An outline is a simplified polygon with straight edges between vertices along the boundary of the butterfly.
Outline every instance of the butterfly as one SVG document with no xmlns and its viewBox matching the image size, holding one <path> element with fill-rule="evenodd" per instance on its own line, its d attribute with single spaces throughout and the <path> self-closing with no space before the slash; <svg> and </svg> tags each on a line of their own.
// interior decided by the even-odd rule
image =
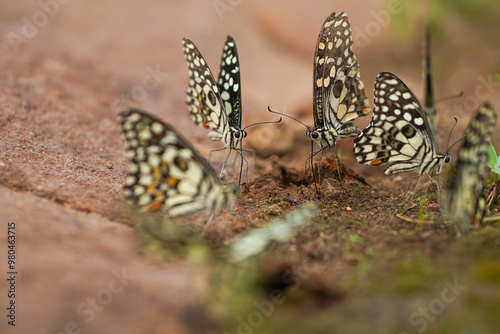
<svg viewBox="0 0 500 334">
<path fill-rule="evenodd" d="M 238 262 L 261 253 L 270 244 L 274 241 L 287 241 L 292 233 L 308 223 L 310 220 L 318 211 L 317 205 L 311 202 L 306 204 L 300 209 L 287 214 L 284 218 L 270 223 L 251 232 L 244 236 L 237 238 L 228 249 L 226 256 L 230 262 Z"/>
<path fill-rule="evenodd" d="M 223 51 L 217 83 L 204 58 L 191 40 L 184 38 L 183 43 L 184 54 L 187 62 L 190 80 L 187 92 L 187 101 L 192 119 L 198 125 L 212 130 L 208 135 L 213 141 L 222 141 L 226 147 L 232 150 L 242 151 L 242 139 L 247 136 L 247 132 L 241 128 L 242 111 L 241 104 L 241 89 L 239 60 L 235 43 L 232 37 L 228 35 Z"/>
<path fill-rule="evenodd" d="M 170 217 L 176 217 L 188 215 L 201 211 L 216 213 L 226 206 L 232 211 L 234 204 L 234 198 L 237 192 L 237 188 L 233 186 L 224 186 L 220 184 L 207 164 L 196 152 L 188 142 L 184 139 L 169 125 L 159 119 L 140 110 L 130 109 L 119 114 L 118 121 L 128 151 L 128 155 L 132 164 L 124 187 L 126 196 L 131 203 L 138 206 L 142 211 L 160 211 Z"/>
<path fill-rule="evenodd" d="M 307 131 L 307 136 L 321 147 L 321 151 L 325 148 L 335 146 L 338 139 L 358 135 L 361 131 L 352 121 L 361 116 L 366 116 L 369 112 L 367 98 L 363 83 L 360 79 L 359 64 L 352 50 L 352 34 L 346 12 L 331 13 L 324 22 L 317 41 L 314 59 L 314 81 L 313 85 L 314 95 L 313 106 L 314 128 Z"/>
<path fill-rule="evenodd" d="M 415 171 L 421 176 L 425 174 L 429 175 L 435 169 L 436 175 L 440 174 L 443 164 L 450 162 L 452 158 L 448 155 L 436 154 L 433 136 L 423 109 L 413 93 L 397 76 L 388 72 L 381 72 L 376 79 L 374 91 L 374 104 L 373 117 L 370 123 L 354 141 L 353 153 L 360 164 L 377 165 L 391 164 L 385 171 L 386 175 L 402 172 Z"/>
<path fill-rule="evenodd" d="M 467 233 L 471 223 L 481 223 L 486 210 L 486 200 L 484 194 L 484 180 L 488 163 L 489 140 L 495 127 L 496 121 L 496 114 L 489 103 L 483 103 L 479 108 L 467 127 L 465 131 L 465 139 L 461 147 L 458 151 L 458 157 L 456 167 L 445 202 L 445 211 L 451 220 L 455 221 L 459 229 L 462 233 Z"/>
<path fill-rule="evenodd" d="M 424 44 L 423 51 L 424 49 L 423 65 L 424 87 L 425 98 L 424 96 L 425 107 L 424 112 L 430 127 L 430 128 L 434 134 L 436 130 L 436 125 L 438 117 L 434 102 L 432 81 L 431 70 L 430 41 L 429 30 L 427 25 L 424 32 Z"/>
</svg>

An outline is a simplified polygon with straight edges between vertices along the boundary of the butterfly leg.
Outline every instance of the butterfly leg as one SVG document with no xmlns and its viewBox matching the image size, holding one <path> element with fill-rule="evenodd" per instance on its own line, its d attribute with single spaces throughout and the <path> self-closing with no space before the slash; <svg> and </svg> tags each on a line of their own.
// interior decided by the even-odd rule
<svg viewBox="0 0 500 334">
<path fill-rule="evenodd" d="M 416 192 L 422 176 L 422 174 L 420 174 L 414 190 L 413 194 L 414 196 Z"/>
<path fill-rule="evenodd" d="M 340 183 L 342 183 L 341 173 L 340 172 L 339 165 L 339 161 L 337 157 L 334 153 L 331 146 L 329 146 L 330 151 L 334 159 L 336 164 L 336 168 L 338 173 Z"/>
<path fill-rule="evenodd" d="M 409 190 L 411 185 L 413 182 L 413 181 L 416 177 L 420 177 L 421 177 L 421 174 L 420 176 L 418 175 L 417 175 L 413 177 L 412 178 L 407 188 L 406 187 L 406 191 L 403 193 L 402 197 L 405 197 Z M 419 181 L 418 180 L 417 185 L 418 187 L 418 183 L 420 181 L 420 178 L 419 179 Z M 416 187 L 414 192 L 415 194 L 416 189 Z"/>
<path fill-rule="evenodd" d="M 323 150 L 326 149 L 322 146 L 321 145 L 320 157 L 319 155 L 318 164 L 318 184 L 321 184 L 321 162 L 323 154 Z"/>
<path fill-rule="evenodd" d="M 254 156 L 255 160 L 255 164 L 256 162 L 256 158 L 255 153 L 251 150 L 250 150 L 239 148 L 240 149 L 236 149 L 236 150 L 241 157 L 240 171 L 239 176 L 239 180 L 238 184 L 241 185 L 242 174 L 243 166 L 244 161 L 246 163 L 246 167 L 247 183 L 248 181 L 248 174 L 249 164 L 248 160 L 244 157 L 243 152 L 252 152 Z M 260 172 L 257 167 L 257 169 L 260 175 Z M 235 156 L 235 160 L 234 162 L 236 161 L 236 157 Z M 233 165 L 233 170 L 234 168 L 234 164 Z"/>
<path fill-rule="evenodd" d="M 227 155 L 225 160 L 223 164 L 222 163 L 222 167 L 219 175 L 219 181 L 221 181 L 222 176 L 224 169 L 229 157 L 231 152 L 231 148 L 230 147 L 229 151 L 228 155 Z"/>
<path fill-rule="evenodd" d="M 438 175 L 445 184 L 447 187 L 449 185 L 448 181 L 443 178 L 439 173 Z"/>
<path fill-rule="evenodd" d="M 254 156 L 254 161 L 256 169 L 259 175 L 262 176 L 262 174 L 258 166 L 257 161 L 256 155 L 254 151 L 252 150 L 242 149 L 243 150 L 241 151 L 252 152 L 253 158 Z M 247 176 L 248 174 L 248 164 L 247 166 Z"/>
<path fill-rule="evenodd" d="M 318 197 L 319 197 L 320 193 L 317 186 L 316 177 L 314 168 L 313 163 L 313 157 L 318 153 L 322 150 L 321 149 L 315 152 L 314 151 L 314 143 L 315 142 L 311 141 L 311 155 L 307 158 L 305 162 L 304 177 L 305 179 L 305 174 L 307 170 L 307 164 L 308 160 L 310 160 L 312 175 L 313 173 L 313 181 L 315 186 L 315 190 Z"/>
<path fill-rule="evenodd" d="M 219 151 L 221 151 L 227 149 L 227 147 L 223 147 L 223 148 L 211 150 L 209 156 L 208 160 L 208 164 L 210 164 L 210 160 L 211 158 L 212 152 Z"/>
<path fill-rule="evenodd" d="M 203 236 L 207 230 L 213 219 L 215 215 L 215 213 L 212 213 L 210 217 L 203 228 L 201 233 L 200 236 Z"/>
<path fill-rule="evenodd" d="M 440 187 L 437 181 L 432 178 L 430 174 L 427 174 L 432 182 L 436 185 L 437 189 L 437 199 L 439 206 L 440 204 Z"/>
</svg>

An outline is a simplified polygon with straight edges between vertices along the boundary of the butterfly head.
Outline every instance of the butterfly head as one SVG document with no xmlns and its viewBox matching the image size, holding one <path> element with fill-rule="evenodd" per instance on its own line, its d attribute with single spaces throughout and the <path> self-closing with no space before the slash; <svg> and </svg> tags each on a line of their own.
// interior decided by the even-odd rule
<svg viewBox="0 0 500 334">
<path fill-rule="evenodd" d="M 233 133 L 233 137 L 237 140 L 240 140 L 246 137 L 247 136 L 247 132 L 244 130 L 237 130 Z"/>
<path fill-rule="evenodd" d="M 451 156 L 447 154 L 445 155 L 439 155 L 436 157 L 438 160 L 436 167 L 436 173 L 438 176 L 441 172 L 442 168 L 445 163 L 450 163 L 451 161 Z"/>
<path fill-rule="evenodd" d="M 227 127 L 222 137 L 224 143 L 225 143 L 226 147 L 234 148 L 238 148 L 240 146 L 242 139 L 246 137 L 247 136 L 247 132 L 246 131 L 236 127 Z"/>
<path fill-rule="evenodd" d="M 315 129 L 313 130 L 309 129 L 306 133 L 306 134 L 310 139 L 318 144 L 318 145 L 322 146 L 324 146 L 320 144 L 323 143 L 330 147 L 335 146 L 338 136 L 337 134 L 329 130 L 323 129 Z"/>
<path fill-rule="evenodd" d="M 308 130 L 306 134 L 310 139 L 314 140 L 318 140 L 318 139 L 320 136 L 320 134 L 316 131 Z"/>
</svg>

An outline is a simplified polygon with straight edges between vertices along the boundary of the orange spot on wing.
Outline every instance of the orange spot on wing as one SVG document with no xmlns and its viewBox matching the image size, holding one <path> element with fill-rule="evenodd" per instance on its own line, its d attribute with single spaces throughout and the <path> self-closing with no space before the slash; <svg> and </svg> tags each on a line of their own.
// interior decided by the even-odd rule
<svg viewBox="0 0 500 334">
<path fill-rule="evenodd" d="M 178 179 L 173 177 L 169 177 L 167 180 L 167 184 L 171 187 L 176 187 L 178 180 Z"/>
<path fill-rule="evenodd" d="M 162 205 L 161 203 L 157 202 L 156 202 L 152 204 L 146 209 L 149 211 L 155 211 L 160 209 Z"/>
<path fill-rule="evenodd" d="M 361 112 L 364 114 L 366 114 L 370 113 L 370 109 L 365 109 Z"/>
<path fill-rule="evenodd" d="M 378 165 L 382 163 L 382 159 L 376 159 L 378 160 L 374 160 L 370 162 L 370 165 Z"/>
<path fill-rule="evenodd" d="M 202 122 L 201 125 L 206 128 L 208 127 L 206 122 Z"/>
</svg>

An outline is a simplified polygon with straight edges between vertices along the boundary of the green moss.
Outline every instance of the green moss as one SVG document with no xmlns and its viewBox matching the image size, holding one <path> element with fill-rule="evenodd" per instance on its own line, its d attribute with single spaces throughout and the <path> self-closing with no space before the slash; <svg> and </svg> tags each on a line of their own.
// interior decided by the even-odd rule
<svg viewBox="0 0 500 334">
<path fill-rule="evenodd" d="M 482 260 L 476 263 L 474 274 L 474 278 L 478 280 L 483 282 L 494 283 L 500 284 L 500 259 L 496 260 Z"/>
<path fill-rule="evenodd" d="M 355 234 L 352 234 L 343 232 L 340 235 L 341 238 L 346 240 L 347 242 L 346 246 L 344 248 L 344 252 L 349 253 L 353 251 L 354 249 L 354 245 L 357 243 L 362 243 L 365 241 L 361 237 Z"/>
<path fill-rule="evenodd" d="M 355 186 L 354 189 L 357 194 L 361 196 L 364 195 L 364 190 L 361 188 L 357 186 Z"/>
<path fill-rule="evenodd" d="M 417 218 L 420 220 L 426 220 L 430 218 L 430 216 L 426 211 L 426 207 L 427 199 L 425 198 L 420 198 L 418 199 L 419 207 L 419 211 L 417 215 Z"/>
</svg>

